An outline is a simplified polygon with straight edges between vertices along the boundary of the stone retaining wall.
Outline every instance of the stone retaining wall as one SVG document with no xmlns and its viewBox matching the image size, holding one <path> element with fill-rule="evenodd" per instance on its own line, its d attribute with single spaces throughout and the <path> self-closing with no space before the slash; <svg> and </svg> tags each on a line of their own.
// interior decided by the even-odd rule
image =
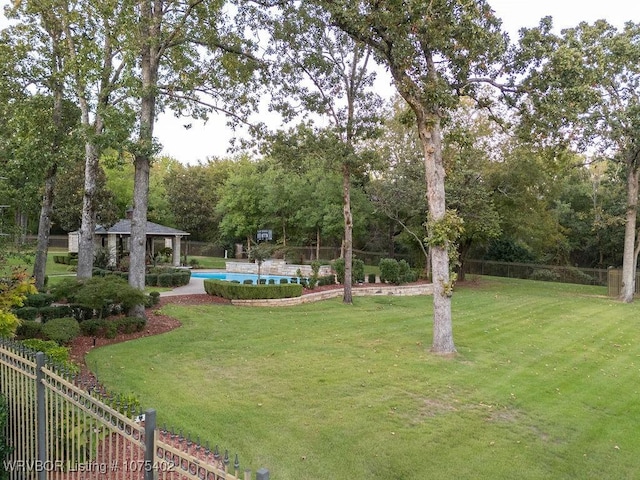
<svg viewBox="0 0 640 480">
<path fill-rule="evenodd" d="M 302 276 L 307 277 L 312 276 L 312 270 L 310 265 L 304 265 L 288 264 L 283 260 L 266 260 L 262 263 L 260 271 L 261 275 L 276 275 L 288 277 L 297 277 L 298 268 L 301 272 Z M 251 262 L 226 262 L 226 272 L 235 273 L 258 274 L 258 264 Z M 319 276 L 332 275 L 332 271 L 331 266 L 327 265 L 321 265 L 319 272 Z"/>
<path fill-rule="evenodd" d="M 374 296 L 379 295 L 400 296 L 417 295 L 431 295 L 433 292 L 432 284 L 405 285 L 399 286 L 382 284 L 378 286 L 357 286 L 352 289 L 352 296 Z M 341 297 L 343 294 L 343 289 L 334 289 L 303 295 L 299 297 L 279 299 L 241 300 L 232 300 L 232 304 L 236 305 L 253 306 L 287 306 L 298 305 L 332 298 Z"/>
</svg>

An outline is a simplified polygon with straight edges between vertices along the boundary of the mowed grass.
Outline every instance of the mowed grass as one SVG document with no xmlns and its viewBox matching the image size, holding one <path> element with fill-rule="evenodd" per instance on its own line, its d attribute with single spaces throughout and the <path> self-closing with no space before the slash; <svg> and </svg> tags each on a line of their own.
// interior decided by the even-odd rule
<svg viewBox="0 0 640 480">
<path fill-rule="evenodd" d="M 28 274 L 33 274 L 35 255 L 31 253 L 23 256 L 10 255 L 3 260 L 5 261 L 0 263 L 0 275 L 7 275 L 11 273 L 12 269 L 17 268 L 26 270 Z M 67 249 L 50 248 L 47 257 L 46 272 L 50 280 L 54 278 L 75 275 L 74 268 L 64 264 L 58 264 L 54 262 L 54 256 L 59 255 L 67 255 Z"/>
<path fill-rule="evenodd" d="M 458 288 L 453 300 L 454 336 L 459 355 L 445 359 L 429 353 L 432 323 L 431 297 L 355 297 L 352 307 L 333 300 L 299 307 L 257 308 L 216 305 L 191 307 L 167 306 L 162 312 L 179 318 L 184 325 L 173 332 L 93 350 L 87 363 L 110 388 L 123 393 L 136 392 L 145 407 L 157 409 L 159 423 L 239 454 L 242 468 L 268 467 L 274 480 L 325 479 L 637 479 L 640 447 L 640 304 L 622 304 L 604 296 L 606 289 L 485 277 Z"/>
</svg>

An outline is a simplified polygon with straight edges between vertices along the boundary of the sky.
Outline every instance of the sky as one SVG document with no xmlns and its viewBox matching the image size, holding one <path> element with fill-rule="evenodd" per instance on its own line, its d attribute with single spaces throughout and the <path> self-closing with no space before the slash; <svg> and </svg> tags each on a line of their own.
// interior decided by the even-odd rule
<svg viewBox="0 0 640 480">
<path fill-rule="evenodd" d="M 519 29 L 523 27 L 535 27 L 543 17 L 552 15 L 555 29 L 559 29 L 575 26 L 582 21 L 592 22 L 599 19 L 605 19 L 616 27 L 622 27 L 625 21 L 640 22 L 640 1 L 634 0 L 488 0 L 498 16 L 502 19 L 504 28 L 508 33 L 512 41 L 517 40 Z M 163 152 L 182 162 L 191 164 L 206 160 L 207 157 L 225 157 L 233 134 L 225 125 L 225 119 L 215 115 L 205 124 L 187 119 L 176 119 L 169 115 L 162 115 L 157 124 L 155 134 L 164 147 Z M 191 128 L 187 131 L 182 125 L 191 123 Z"/>
<path fill-rule="evenodd" d="M 557 30 L 575 26 L 582 21 L 592 22 L 599 19 L 605 19 L 610 23 L 621 28 L 626 20 L 640 23 L 640 2 L 636 0 L 488 0 L 498 16 L 503 20 L 503 26 L 513 41 L 518 38 L 518 30 L 523 27 L 533 27 L 538 25 L 540 19 L 545 16 L 552 16 Z M 221 157 L 229 155 L 228 151 L 233 133 L 226 125 L 225 117 L 213 114 L 207 123 L 185 118 L 177 119 L 170 113 L 160 115 L 156 125 L 154 134 L 163 147 L 162 153 L 170 156 L 186 164 L 194 164 L 200 161 L 204 161 L 209 157 Z M 0 14 L 0 27 L 5 26 L 4 16 Z M 9 0 L 0 0 L 0 8 L 7 4 Z M 191 125 L 188 130 L 183 125 Z M 393 91 L 389 85 L 389 92 Z"/>
</svg>

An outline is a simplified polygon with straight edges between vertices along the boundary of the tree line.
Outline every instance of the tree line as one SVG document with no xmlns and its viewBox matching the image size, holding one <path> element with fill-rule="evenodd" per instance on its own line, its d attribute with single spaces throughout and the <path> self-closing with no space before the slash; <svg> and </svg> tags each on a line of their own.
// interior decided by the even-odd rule
<svg viewBox="0 0 640 480">
<path fill-rule="evenodd" d="M 197 227 L 198 234 L 216 243 L 244 240 L 260 227 L 271 226 L 282 243 L 339 242 L 345 247 L 345 303 L 351 302 L 350 271 L 354 244 L 378 248 L 415 250 L 423 255 L 434 283 L 434 335 L 432 351 L 452 353 L 451 305 L 456 263 L 472 255 L 542 259 L 550 262 L 600 266 L 623 263 L 623 300 L 632 301 L 637 254 L 636 225 L 638 186 L 638 26 L 629 22 L 620 31 L 602 20 L 555 33 L 551 18 L 542 19 L 538 28 L 523 29 L 517 42 L 510 42 L 487 1 L 461 3 L 450 0 L 404 3 L 335 0 L 303 2 L 177 0 L 95 1 L 22 0 L 5 9 L 13 23 L 1 32 L 0 145 L 4 194 L 12 200 L 19 225 L 35 197 L 40 200 L 35 278 L 40 287 L 52 218 L 68 224 L 80 205 L 78 277 L 91 277 L 94 225 L 114 217 L 102 206 L 125 199 L 112 171 L 131 169 L 130 201 L 133 208 L 130 285 L 144 287 L 145 221 L 156 215 L 181 228 Z M 153 127 L 158 113 L 168 110 L 201 119 L 216 111 L 227 114 L 231 125 L 249 124 L 254 152 L 231 160 L 213 160 L 189 167 L 156 158 L 159 150 Z M 274 133 L 251 118 L 264 99 L 291 127 Z M 375 87 L 376 68 L 387 69 L 399 99 L 386 107 Z"/>
</svg>

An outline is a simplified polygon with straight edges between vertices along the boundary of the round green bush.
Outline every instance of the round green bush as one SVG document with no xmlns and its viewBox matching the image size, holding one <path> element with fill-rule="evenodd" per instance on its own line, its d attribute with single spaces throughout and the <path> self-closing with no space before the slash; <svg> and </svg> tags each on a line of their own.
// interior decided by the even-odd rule
<svg viewBox="0 0 640 480">
<path fill-rule="evenodd" d="M 16 308 L 13 312 L 19 319 L 24 320 L 31 321 L 35 320 L 38 314 L 38 308 L 34 307 L 22 307 Z"/>
<path fill-rule="evenodd" d="M 41 336 L 42 329 L 43 325 L 42 323 L 30 320 L 24 320 L 18 327 L 16 331 L 16 336 L 21 339 L 26 339 L 37 338 Z"/>
<path fill-rule="evenodd" d="M 552 270 L 540 268 L 533 271 L 529 278 L 532 280 L 545 281 L 553 282 L 558 281 L 559 277 L 557 273 L 553 272 Z"/>
<path fill-rule="evenodd" d="M 31 307 L 39 308 L 49 306 L 54 300 L 54 296 L 46 293 L 38 293 L 36 294 L 32 294 L 27 296 L 24 301 L 24 306 Z"/>
<path fill-rule="evenodd" d="M 173 283 L 173 275 L 170 273 L 163 273 L 158 275 L 158 286 L 163 287 L 171 287 Z"/>
<path fill-rule="evenodd" d="M 42 333 L 45 338 L 57 342 L 58 344 L 65 345 L 70 343 L 75 338 L 80 335 L 80 327 L 78 321 L 73 318 L 57 318 L 51 320 L 43 325 L 42 329 Z"/>
</svg>

